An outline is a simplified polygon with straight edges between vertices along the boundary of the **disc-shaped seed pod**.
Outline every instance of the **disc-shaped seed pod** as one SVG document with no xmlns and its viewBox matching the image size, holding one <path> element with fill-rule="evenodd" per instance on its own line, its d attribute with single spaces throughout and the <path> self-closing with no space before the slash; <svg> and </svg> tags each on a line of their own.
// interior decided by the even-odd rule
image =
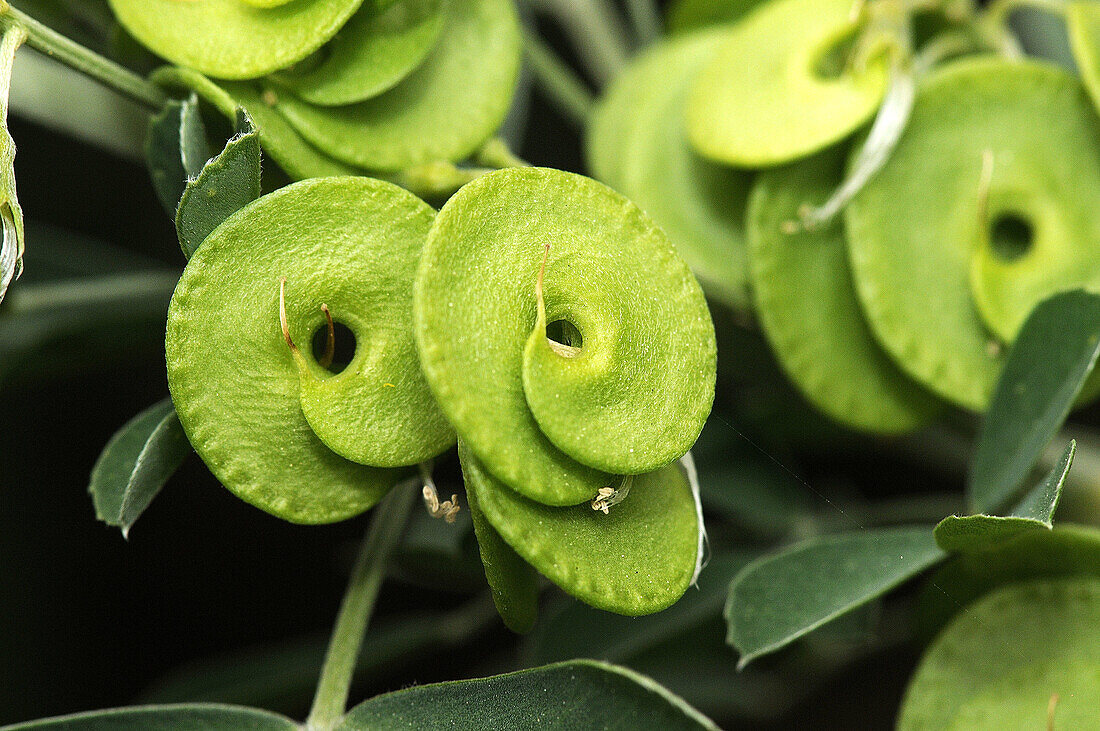
<svg viewBox="0 0 1100 731">
<path fill-rule="evenodd" d="M 750 197 L 747 228 L 754 299 L 759 320 L 782 367 L 808 400 L 823 412 L 847 426 L 866 431 L 886 433 L 906 433 L 926 423 L 938 411 L 938 401 L 903 373 L 878 345 L 864 319 L 851 278 L 843 229 L 840 220 L 820 229 L 807 231 L 796 224 L 801 206 L 821 204 L 844 178 L 845 150 L 836 148 L 790 165 L 760 173 Z"/>
<path fill-rule="evenodd" d="M 716 363 L 714 329 L 699 286 L 664 234 L 639 208 L 606 186 L 578 175 L 540 168 L 513 168 L 485 175 L 464 187 L 441 209 L 422 257 L 414 292 L 416 337 L 426 378 L 454 429 L 491 474 L 527 497 L 551 505 L 575 505 L 592 499 L 618 475 L 649 472 L 684 455 L 695 441 L 712 405 Z"/>
<path fill-rule="evenodd" d="M 686 113 L 691 142 L 700 153 L 721 162 L 744 167 L 771 166 L 806 156 L 848 136 L 872 116 L 882 100 L 888 80 L 888 61 L 880 54 L 862 63 L 853 50 L 862 25 L 853 10 L 859 6 L 856 0 L 776 0 L 760 7 L 729 29 L 726 41 L 700 74 L 691 93 Z"/>
<path fill-rule="evenodd" d="M 453 433 L 437 408 L 419 370 L 412 334 L 411 292 L 414 268 L 435 214 L 426 204 L 394 185 L 363 177 L 313 179 L 289 186 L 252 202 L 213 231 L 190 259 L 170 304 L 166 343 L 169 385 L 179 417 L 193 446 L 221 482 L 241 498 L 269 512 L 295 522 L 320 523 L 345 519 L 373 506 L 402 472 L 377 468 L 414 464 L 443 452 L 454 443 Z M 326 312 L 354 338 L 354 351 L 344 369 L 335 374 L 312 344 L 326 339 Z"/>
<path fill-rule="evenodd" d="M 507 114 L 517 81 L 521 54 L 521 41 L 517 14 L 511 0 L 466 0 L 451 3 L 442 34 L 425 61 L 402 82 L 385 93 L 354 105 L 320 108 L 290 94 L 269 89 L 277 98 L 276 107 L 307 141 L 339 161 L 370 170 L 390 172 L 437 161 L 459 161 L 473 154 L 498 128 Z"/>
<path fill-rule="evenodd" d="M 256 78 L 289 66 L 304 58 L 330 40 L 362 5 L 365 0 L 296 0 L 289 2 L 261 0 L 110 0 L 111 7 L 122 26 L 140 42 L 158 55 L 174 63 L 217 78 L 232 79 Z"/>
<path fill-rule="evenodd" d="M 1011 342 L 1031 307 L 1057 291 L 1100 284 L 1100 219 L 1094 202 L 1100 198 L 1100 122 L 1079 79 L 1052 65 L 1036 61 L 1014 61 L 985 57 L 960 60 L 938 70 L 919 90 L 912 118 L 893 156 L 847 209 L 846 218 L 853 274 L 866 315 L 879 341 L 906 372 L 942 397 L 971 410 L 984 409 L 1001 368 L 1003 344 Z"/>
<path fill-rule="evenodd" d="M 654 45 L 618 77 L 594 113 L 588 132 L 587 151 L 595 175 L 630 198 L 646 211 L 664 230 L 710 296 L 744 311 L 750 308 L 744 246 L 744 211 L 751 175 L 700 158 L 687 142 L 684 114 L 688 91 L 699 69 L 711 59 L 727 34 L 722 30 L 709 30 Z"/>
<path fill-rule="evenodd" d="M 684 469 L 677 463 L 632 478 L 629 496 L 605 514 L 587 505 L 552 507 L 527 499 L 493 477 L 461 442 L 458 450 L 470 499 L 503 539 L 527 562 L 565 591 L 594 607 L 621 614 L 643 616 L 669 607 L 682 596 L 695 577 L 700 563 L 700 533 L 702 528 L 693 491 Z M 498 575 L 495 585 L 501 589 L 510 585 Z M 522 578 L 521 567 L 511 567 L 517 578 Z M 517 591 L 516 601 L 524 595 Z"/>
<path fill-rule="evenodd" d="M 405 78 L 423 62 L 434 46 L 444 26 L 448 0 L 400 0 L 381 12 L 368 5 L 363 6 L 333 40 L 299 64 L 302 68 L 292 68 L 278 74 L 274 79 L 305 101 L 324 106 L 352 104 L 371 98 L 389 90 Z"/>
</svg>

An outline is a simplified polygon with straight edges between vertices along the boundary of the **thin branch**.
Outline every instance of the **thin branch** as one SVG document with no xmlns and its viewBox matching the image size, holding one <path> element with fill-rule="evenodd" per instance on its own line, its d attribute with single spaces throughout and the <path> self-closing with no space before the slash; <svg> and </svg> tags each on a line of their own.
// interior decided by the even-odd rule
<svg viewBox="0 0 1100 731">
<path fill-rule="evenodd" d="M 627 0 L 626 4 L 629 17 L 639 43 L 643 46 L 648 45 L 658 40 L 662 33 L 663 24 L 658 10 L 654 0 Z"/>
<path fill-rule="evenodd" d="M 609 0 L 527 0 L 532 8 L 554 18 L 570 37 L 581 60 L 596 83 L 602 86 L 609 82 L 624 66 L 630 54 L 630 45 L 625 23 L 617 10 Z"/>
<path fill-rule="evenodd" d="M 591 114 L 595 103 L 594 96 L 580 78 L 555 53 L 536 33 L 527 30 L 524 39 L 526 56 L 536 82 L 563 115 L 576 125 L 583 128 Z"/>
<path fill-rule="evenodd" d="M 334 729 L 344 715 L 357 660 L 381 585 L 385 576 L 390 555 L 397 544 L 417 494 L 406 481 L 394 487 L 376 508 L 373 520 L 354 567 L 329 645 L 311 711 L 305 727 L 311 731 L 328 731 Z"/>
<path fill-rule="evenodd" d="M 116 91 L 154 110 L 162 109 L 168 98 L 162 90 L 131 71 L 60 34 L 24 13 L 12 7 L 5 0 L 0 0 L 0 29 L 20 26 L 27 34 L 27 45 Z"/>
</svg>

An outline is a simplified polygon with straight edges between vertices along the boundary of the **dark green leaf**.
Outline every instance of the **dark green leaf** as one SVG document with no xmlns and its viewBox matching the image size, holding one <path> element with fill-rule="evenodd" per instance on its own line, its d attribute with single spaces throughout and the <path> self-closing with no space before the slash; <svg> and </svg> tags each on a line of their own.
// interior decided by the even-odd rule
<svg viewBox="0 0 1100 731">
<path fill-rule="evenodd" d="M 826 536 L 805 541 L 774 555 L 759 559 L 742 570 L 731 584 L 726 610 L 729 629 L 727 641 L 741 652 L 740 667 L 755 658 L 781 648 L 827 622 L 871 601 L 932 565 L 944 555 L 935 543 L 931 527 L 919 526 L 873 530 Z"/>
<path fill-rule="evenodd" d="M 626 669 L 604 663 L 581 660 L 487 678 L 420 686 L 376 697 L 354 708 L 339 727 L 340 731 L 441 728 L 484 729 L 622 729 L 655 728 L 670 731 L 677 729 L 717 729 L 711 721 L 650 679 Z"/>
<path fill-rule="evenodd" d="M 1100 350 L 1100 295 L 1075 290 L 1054 295 L 1037 306 L 1025 322 L 1009 355 L 982 426 L 970 473 L 968 498 L 975 512 L 989 513 L 998 510 L 1014 495 L 1046 445 L 1061 426 L 1092 370 Z"/>
<path fill-rule="evenodd" d="M 990 546 L 988 550 L 958 554 L 949 561 L 926 582 L 919 601 L 919 636 L 928 642 L 956 614 L 977 598 L 1002 585 L 1030 580 L 1074 576 L 1090 576 L 1100 578 L 1100 529 L 1061 524 L 1050 531 L 1036 531 L 1023 534 L 1012 540 Z"/>
<path fill-rule="evenodd" d="M 180 126 L 183 102 L 172 100 L 165 105 L 164 109 L 150 119 L 144 147 L 146 163 L 156 193 L 162 205 L 170 215 L 174 214 L 185 187 L 187 177 L 180 154 Z"/>
<path fill-rule="evenodd" d="M 201 116 L 197 94 L 193 94 L 182 104 L 180 118 L 179 143 L 179 150 L 183 168 L 187 180 L 197 176 L 211 156 L 205 125 Z"/>
<path fill-rule="evenodd" d="M 209 160 L 193 178 L 187 182 L 176 212 L 175 223 L 181 247 L 188 259 L 211 231 L 232 214 L 260 196 L 261 192 L 261 159 L 259 135 L 251 119 L 242 108 L 238 112 L 237 134 L 228 141 L 223 151 L 214 158 Z"/>
<path fill-rule="evenodd" d="M 92 470 L 89 491 L 93 498 L 98 518 L 109 525 L 120 527 L 125 538 L 130 529 L 190 452 L 191 448 L 170 399 L 165 399 L 136 416 L 115 434 L 104 449 Z"/>
<path fill-rule="evenodd" d="M 937 544 L 944 550 L 951 552 L 983 549 L 1031 530 L 1051 530 L 1053 526 L 1052 519 L 1060 499 L 1065 481 L 1076 450 L 1076 441 L 1071 441 L 1059 461 L 1039 484 L 1025 496 L 1019 505 L 1007 516 L 976 515 L 947 517 L 936 526 L 934 533 Z"/>
<path fill-rule="evenodd" d="M 297 724 L 285 717 L 256 709 L 211 704 L 203 705 L 146 706 L 97 711 L 41 720 L 5 727 L 4 731 L 27 731 L 40 729 L 44 731 L 190 731 L 216 731 L 221 729 L 236 731 L 292 731 L 299 728 Z"/>
</svg>

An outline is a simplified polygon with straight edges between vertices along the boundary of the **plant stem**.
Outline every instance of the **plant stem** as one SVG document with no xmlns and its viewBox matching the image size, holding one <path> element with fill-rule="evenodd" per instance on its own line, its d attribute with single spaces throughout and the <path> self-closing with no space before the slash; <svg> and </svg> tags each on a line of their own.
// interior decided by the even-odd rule
<svg viewBox="0 0 1100 731">
<path fill-rule="evenodd" d="M 536 82 L 560 111 L 578 127 L 583 128 L 592 112 L 595 101 L 593 95 L 577 75 L 542 40 L 537 34 L 529 30 L 525 34 L 524 44 L 526 56 Z"/>
<path fill-rule="evenodd" d="M 312 731 L 328 731 L 336 726 L 345 713 L 354 671 L 365 634 L 386 570 L 390 554 L 398 541 L 417 494 L 407 481 L 395 486 L 379 504 L 353 569 L 329 645 L 306 728 Z"/>
<path fill-rule="evenodd" d="M 627 0 L 627 11 L 636 36 L 642 46 L 647 45 L 659 39 L 662 32 L 662 21 L 654 0 Z"/>
<path fill-rule="evenodd" d="M 602 86 L 609 82 L 625 64 L 629 54 L 629 42 L 624 22 L 612 4 L 607 0 L 528 0 L 532 7 L 555 18 L 572 39 L 574 46 L 595 82 Z"/>
<path fill-rule="evenodd" d="M 4 2 L 0 0 L 0 29 L 20 26 L 27 34 L 27 44 L 48 56 L 55 59 L 129 98 L 156 110 L 161 109 L 168 98 L 163 91 L 127 69 L 71 40 Z"/>
<path fill-rule="evenodd" d="M 1047 12 L 1064 18 L 1066 7 L 1065 0 L 992 0 L 987 7 L 985 14 L 989 21 L 996 24 L 1004 25 L 1015 11 L 1025 8 L 1029 8 Z"/>
</svg>

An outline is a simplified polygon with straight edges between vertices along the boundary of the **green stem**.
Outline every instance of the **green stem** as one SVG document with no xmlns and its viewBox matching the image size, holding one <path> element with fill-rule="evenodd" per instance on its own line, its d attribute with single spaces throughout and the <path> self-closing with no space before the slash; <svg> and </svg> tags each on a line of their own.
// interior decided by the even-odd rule
<svg viewBox="0 0 1100 731">
<path fill-rule="evenodd" d="M 0 0 L 0 30 L 20 26 L 27 34 L 27 45 L 120 93 L 154 110 L 161 109 L 168 98 L 163 91 L 127 69 L 78 44 Z"/>
<path fill-rule="evenodd" d="M 595 102 L 592 94 L 581 79 L 533 32 L 527 31 L 524 39 L 526 56 L 536 82 L 560 111 L 577 126 L 583 128 L 592 112 Z"/>
<path fill-rule="evenodd" d="M 654 42 L 660 38 L 662 31 L 662 21 L 654 0 L 627 0 L 627 9 L 630 20 L 640 44 L 644 46 Z"/>
<path fill-rule="evenodd" d="M 2 40 L 0 44 L 0 124 L 6 126 L 8 115 L 9 97 L 12 69 L 16 52 L 26 39 L 26 32 L 21 28 L 4 28 Z"/>
<path fill-rule="evenodd" d="M 149 298 L 167 303 L 179 279 L 178 272 L 149 271 L 145 272 L 117 274 L 93 278 L 70 279 L 40 284 L 27 284 L 12 292 L 10 298 L 5 301 L 5 313 L 9 315 L 33 315 L 66 307 L 79 308 L 93 307 L 116 302 L 123 306 L 128 302 Z"/>
<path fill-rule="evenodd" d="M 478 164 L 489 168 L 500 169 L 512 167 L 528 167 L 530 163 L 516 155 L 502 138 L 496 137 L 485 143 L 475 156 L 475 160 Z"/>
<path fill-rule="evenodd" d="M 335 728 L 345 713 L 353 675 L 362 644 L 387 567 L 390 554 L 397 544 L 417 493 L 407 482 L 395 487 L 379 504 L 352 572 L 329 645 L 306 728 L 312 731 L 328 731 Z"/>
<path fill-rule="evenodd" d="M 608 83 L 624 66 L 629 55 L 629 43 L 625 25 L 613 4 L 606 0 L 528 0 L 532 7 L 555 18 L 572 39 L 574 47 L 593 78 L 600 86 Z"/>
<path fill-rule="evenodd" d="M 1001 25 L 1006 24 L 1013 13 L 1018 10 L 1028 8 L 1039 10 L 1064 17 L 1066 9 L 1066 4 L 1064 0 L 992 0 L 987 7 L 985 14 L 989 22 Z"/>
</svg>

